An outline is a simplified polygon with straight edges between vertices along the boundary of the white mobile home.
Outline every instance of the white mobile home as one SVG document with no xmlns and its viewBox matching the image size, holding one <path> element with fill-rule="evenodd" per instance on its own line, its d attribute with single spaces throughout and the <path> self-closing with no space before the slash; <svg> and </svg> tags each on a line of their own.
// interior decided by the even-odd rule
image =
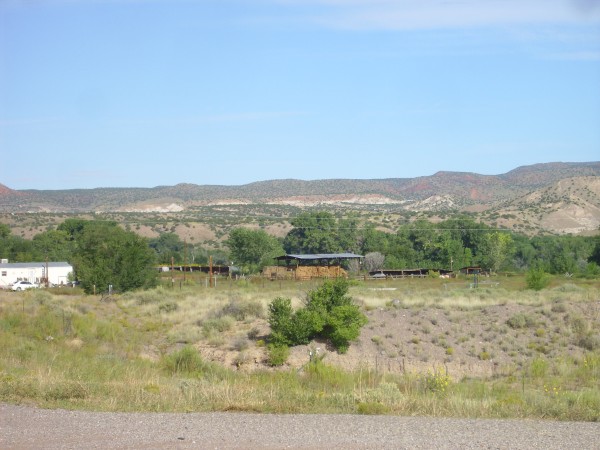
<svg viewBox="0 0 600 450">
<path fill-rule="evenodd" d="M 73 268 L 68 262 L 42 262 L 20 263 L 9 263 L 4 260 L 0 265 L 0 288 L 7 288 L 17 281 L 24 280 L 38 284 L 44 281 L 47 276 L 50 285 L 63 285 L 68 283 L 69 274 L 73 273 Z"/>
</svg>

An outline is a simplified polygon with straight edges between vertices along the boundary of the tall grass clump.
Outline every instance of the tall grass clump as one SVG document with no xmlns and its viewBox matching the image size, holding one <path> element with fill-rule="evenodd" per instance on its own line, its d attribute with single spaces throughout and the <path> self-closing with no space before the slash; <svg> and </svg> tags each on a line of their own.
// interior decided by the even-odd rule
<svg viewBox="0 0 600 450">
<path fill-rule="evenodd" d="M 205 334 L 205 335 L 209 335 L 213 332 L 217 332 L 222 333 L 231 329 L 235 323 L 235 319 L 230 316 L 225 315 L 220 317 L 207 319 L 199 322 Z"/>
<path fill-rule="evenodd" d="M 153 304 L 161 303 L 168 295 L 165 289 L 160 287 L 154 289 L 138 291 L 130 291 L 123 294 L 123 300 L 130 300 L 135 302 L 140 305 Z"/>
<path fill-rule="evenodd" d="M 257 301 L 252 301 L 230 300 L 221 310 L 216 313 L 217 317 L 226 316 L 234 317 L 233 318 L 238 321 L 242 321 L 248 318 L 260 318 L 264 317 L 264 307 L 262 303 Z"/>
<path fill-rule="evenodd" d="M 197 350 L 190 346 L 185 346 L 179 350 L 163 357 L 162 363 L 166 370 L 172 374 L 191 374 L 201 372 L 205 366 L 205 364 Z"/>
<path fill-rule="evenodd" d="M 267 361 L 270 366 L 282 366 L 287 360 L 289 356 L 290 350 L 287 345 L 271 343 L 267 347 Z"/>
</svg>

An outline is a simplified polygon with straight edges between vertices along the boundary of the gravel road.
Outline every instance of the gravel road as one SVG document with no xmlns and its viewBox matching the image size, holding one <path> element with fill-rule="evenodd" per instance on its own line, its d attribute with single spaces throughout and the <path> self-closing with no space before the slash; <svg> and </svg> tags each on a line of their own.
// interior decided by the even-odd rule
<svg viewBox="0 0 600 450">
<path fill-rule="evenodd" d="M 39 409 L 31 407 L 0 404 L 0 449 L 176 449 L 199 448 L 222 449 L 281 449 L 285 448 L 308 449 L 332 448 L 355 449 L 482 449 L 600 449 L 600 423 L 511 420 L 447 419 L 416 417 L 342 415 L 279 415 L 236 413 L 110 413 Z"/>
</svg>

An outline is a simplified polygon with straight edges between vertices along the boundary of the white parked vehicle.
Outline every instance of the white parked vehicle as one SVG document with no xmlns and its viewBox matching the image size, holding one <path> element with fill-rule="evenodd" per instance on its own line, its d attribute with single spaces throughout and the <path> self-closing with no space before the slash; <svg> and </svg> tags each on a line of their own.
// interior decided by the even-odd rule
<svg viewBox="0 0 600 450">
<path fill-rule="evenodd" d="M 38 285 L 30 282 L 28 281 L 17 281 L 12 285 L 11 289 L 14 291 L 19 291 L 38 287 Z"/>
</svg>

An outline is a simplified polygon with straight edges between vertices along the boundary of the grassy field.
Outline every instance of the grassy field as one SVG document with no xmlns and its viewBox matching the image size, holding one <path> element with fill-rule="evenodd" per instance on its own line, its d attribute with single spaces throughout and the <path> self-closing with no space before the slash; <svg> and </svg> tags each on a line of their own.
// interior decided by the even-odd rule
<svg viewBox="0 0 600 450">
<path fill-rule="evenodd" d="M 277 296 L 289 297 L 300 306 L 307 292 L 319 285 L 318 281 L 298 283 L 257 280 L 219 280 L 215 289 L 207 287 L 204 279 L 188 277 L 150 291 L 122 294 L 107 299 L 84 295 L 76 289 L 37 290 L 18 293 L 0 291 L 0 402 L 35 404 L 41 407 L 114 411 L 252 411 L 270 413 L 343 413 L 420 415 L 455 417 L 537 418 L 600 421 L 600 280 L 578 281 L 556 278 L 548 288 L 538 292 L 525 290 L 523 277 L 497 277 L 481 281 L 477 289 L 470 289 L 470 279 L 359 281 L 349 291 L 370 319 L 358 340 L 345 356 L 329 352 L 309 362 L 305 348 L 292 350 L 289 365 L 269 367 L 265 349 L 268 330 L 266 319 L 267 304 Z M 327 343 L 314 343 L 312 351 Z"/>
</svg>

